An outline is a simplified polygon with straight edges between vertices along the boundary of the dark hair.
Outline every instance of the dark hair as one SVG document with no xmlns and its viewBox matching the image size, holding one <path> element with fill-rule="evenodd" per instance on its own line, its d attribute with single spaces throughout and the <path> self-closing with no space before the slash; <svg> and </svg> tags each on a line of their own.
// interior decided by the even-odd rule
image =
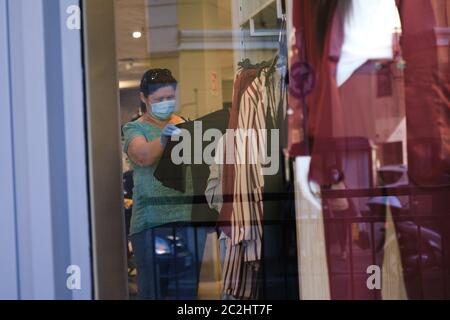
<svg viewBox="0 0 450 320">
<path fill-rule="evenodd" d="M 143 76 L 141 81 L 140 90 L 144 95 L 146 97 L 147 97 L 159 89 L 167 86 L 171 86 L 176 89 L 177 85 L 177 81 L 172 75 L 171 71 L 167 69 L 151 69 L 146 72 Z"/>
<path fill-rule="evenodd" d="M 351 0 L 314 0 L 316 19 L 316 42 L 320 53 L 323 54 L 327 34 L 333 21 L 334 14 L 338 11 L 342 18 L 343 17 L 347 16 L 351 10 L 352 6 Z"/>
<path fill-rule="evenodd" d="M 173 76 L 170 70 L 166 69 L 150 69 L 143 75 L 140 86 L 140 92 L 143 93 L 146 98 L 158 90 L 165 87 L 170 86 L 176 89 L 177 87 L 177 80 Z M 143 103 L 141 103 L 141 110 L 143 113 L 147 112 L 147 106 Z"/>
</svg>

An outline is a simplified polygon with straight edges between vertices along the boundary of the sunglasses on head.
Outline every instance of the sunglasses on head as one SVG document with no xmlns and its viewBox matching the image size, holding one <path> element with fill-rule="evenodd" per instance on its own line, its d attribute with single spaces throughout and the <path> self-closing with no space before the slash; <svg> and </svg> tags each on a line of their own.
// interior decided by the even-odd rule
<svg viewBox="0 0 450 320">
<path fill-rule="evenodd" d="M 157 79 L 158 77 L 163 76 L 168 77 L 172 77 L 170 70 L 166 69 L 159 69 L 161 70 L 156 70 L 152 72 L 150 76 L 150 80 L 153 81 Z"/>
</svg>

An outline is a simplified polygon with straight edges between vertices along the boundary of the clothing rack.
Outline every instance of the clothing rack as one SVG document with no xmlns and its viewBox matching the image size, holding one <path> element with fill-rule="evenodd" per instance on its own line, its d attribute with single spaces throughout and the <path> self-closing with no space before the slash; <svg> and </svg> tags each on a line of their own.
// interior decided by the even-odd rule
<svg viewBox="0 0 450 320">
<path fill-rule="evenodd" d="M 247 57 L 252 61 L 267 61 L 272 59 L 279 48 L 279 40 L 286 32 L 285 0 L 254 0 L 250 1 L 244 0 L 233 0 L 233 15 L 236 17 L 233 22 L 233 28 L 240 31 L 236 35 L 235 41 L 240 49 L 235 57 L 235 66 Z"/>
<path fill-rule="evenodd" d="M 272 60 L 268 61 L 263 61 L 259 63 L 253 64 L 251 62 L 249 58 L 246 58 L 242 60 L 242 61 L 238 63 L 238 68 L 241 69 L 258 69 L 267 68 L 270 70 L 274 70 L 276 67 L 279 57 L 277 54 Z"/>
</svg>

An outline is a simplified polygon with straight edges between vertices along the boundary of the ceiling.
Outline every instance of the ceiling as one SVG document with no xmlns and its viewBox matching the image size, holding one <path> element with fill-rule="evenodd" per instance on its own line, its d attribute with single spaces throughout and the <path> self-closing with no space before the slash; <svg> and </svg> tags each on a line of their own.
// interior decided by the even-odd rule
<svg viewBox="0 0 450 320">
<path fill-rule="evenodd" d="M 118 66 L 120 85 L 121 88 L 131 87 L 136 86 L 136 82 L 149 66 L 147 47 L 147 38 L 145 33 L 146 29 L 146 0 L 115 0 L 116 4 L 116 39 Z M 138 39 L 133 38 L 132 34 L 136 31 L 142 32 L 142 37 Z"/>
<path fill-rule="evenodd" d="M 159 39 L 164 38 L 163 44 L 171 44 L 173 41 L 173 36 L 170 29 L 166 25 L 172 16 L 166 12 L 162 20 L 158 14 L 152 18 L 153 26 L 148 25 L 147 20 L 150 15 L 148 7 L 153 6 L 159 10 L 164 7 L 177 2 L 173 0 L 115 0 L 116 28 L 116 40 L 119 82 L 121 89 L 132 88 L 136 88 L 143 73 L 151 67 L 149 49 L 148 38 Z M 218 0 L 213 0 L 210 4 L 218 9 L 218 16 L 219 24 L 228 31 L 227 36 L 231 37 L 231 31 L 229 30 L 231 26 L 230 9 L 231 2 Z M 212 30 L 207 30 L 194 39 L 196 43 L 203 44 L 211 37 L 210 32 L 214 37 L 210 42 L 217 46 L 215 43 L 217 36 Z M 133 32 L 138 31 L 142 33 L 142 37 L 138 39 L 133 38 Z M 175 28 L 176 47 L 178 45 L 179 37 L 178 30 Z M 218 39 L 222 42 L 231 45 L 228 38 L 224 40 Z M 150 37 L 150 29 L 157 32 Z M 164 47 L 163 54 L 171 51 Z M 186 1 L 186 4 L 192 5 L 195 2 Z M 155 9 L 152 13 L 159 12 L 163 12 Z M 154 44 L 152 43 L 153 50 L 156 50 Z M 170 27 L 176 26 L 176 23 Z M 157 44 L 162 42 L 158 40 Z M 175 15 L 175 22 L 177 18 Z"/>
</svg>

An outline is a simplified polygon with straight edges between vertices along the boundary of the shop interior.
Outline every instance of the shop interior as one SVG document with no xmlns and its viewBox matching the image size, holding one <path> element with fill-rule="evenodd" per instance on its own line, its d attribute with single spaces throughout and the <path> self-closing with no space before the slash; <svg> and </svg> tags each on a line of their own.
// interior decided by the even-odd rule
<svg viewBox="0 0 450 320">
<path fill-rule="evenodd" d="M 450 0 L 0 0 L 0 104 L 5 116 L 0 117 L 1 173 L 0 240 L 0 299 L 127 300 L 405 300 L 450 299 Z"/>
<path fill-rule="evenodd" d="M 346 185 L 349 190 L 350 207 L 358 214 L 346 224 L 349 247 L 343 252 L 338 237 L 325 245 L 323 220 L 332 206 L 326 199 L 336 198 L 332 190 L 323 192 L 321 201 L 319 188 L 308 181 L 308 174 L 303 172 L 310 164 L 307 160 L 292 161 L 287 154 L 287 132 L 289 67 L 292 27 L 292 1 L 274 0 L 206 0 L 115 0 L 117 66 L 120 94 L 120 128 L 144 116 L 140 96 L 142 75 L 149 69 L 169 69 L 177 82 L 177 114 L 190 122 L 222 112 L 228 115 L 233 112 L 233 98 L 236 94 L 236 78 L 244 70 L 264 66 L 273 72 L 266 77 L 273 82 L 275 106 L 271 123 L 267 117 L 263 127 L 279 132 L 278 149 L 270 152 L 279 155 L 279 169 L 276 175 L 264 177 L 264 214 L 262 248 L 255 269 L 237 280 L 229 275 L 221 253 L 221 240 L 217 225 L 217 212 L 207 206 L 205 193 L 194 189 L 192 197 L 192 215 L 199 215 L 187 224 L 159 228 L 154 234 L 155 274 L 155 299 L 327 299 L 336 292 L 330 293 L 329 282 L 338 283 L 340 297 L 347 299 L 377 297 L 366 286 L 368 264 L 382 265 L 383 279 L 383 299 L 407 299 L 403 275 L 411 271 L 401 262 L 406 239 L 414 233 L 416 226 L 411 221 L 409 226 L 394 223 L 392 216 L 413 210 L 427 212 L 430 196 L 383 196 L 377 188 L 401 188 L 408 185 L 408 150 L 405 96 L 405 81 L 400 63 L 393 76 L 383 80 L 385 65 L 379 65 L 377 82 L 354 81 L 342 90 L 348 99 L 358 99 L 359 103 L 345 111 L 356 120 L 348 127 L 337 117 L 333 118 L 334 138 L 331 156 L 326 143 L 314 161 L 324 167 L 339 166 L 345 168 Z M 410 248 L 410 259 L 421 268 L 422 281 L 434 282 L 443 290 L 436 274 L 440 267 L 440 245 L 434 246 L 436 225 L 424 223 L 418 230 L 426 237 L 419 245 L 423 251 L 416 257 L 414 248 Z M 124 212 L 128 236 L 133 206 L 133 169 L 128 155 L 123 152 Z M 137 271 L 132 242 L 127 238 L 128 287 L 130 299 L 138 299 Z M 374 219 L 372 215 L 379 205 L 389 206 L 386 221 Z M 228 118 L 224 117 L 212 126 L 228 128 Z M 358 123 L 359 115 L 370 112 L 369 123 Z M 192 177 L 205 183 L 207 176 Z M 301 135 L 309 130 L 299 124 Z M 369 95 L 378 89 L 376 101 Z M 338 262 L 327 265 L 330 259 L 335 256 Z M 403 232 L 404 238 L 395 237 L 398 232 Z M 385 250 L 379 262 L 379 250 Z M 160 173 L 159 178 L 165 180 L 165 173 Z"/>
<path fill-rule="evenodd" d="M 248 63 L 258 64 L 264 61 L 278 60 L 278 69 L 287 69 L 286 12 L 284 1 L 196 1 L 116 0 L 117 55 L 120 96 L 121 126 L 137 119 L 143 115 L 139 98 L 141 76 L 148 70 L 155 68 L 169 69 L 178 82 L 178 115 L 190 120 L 196 120 L 219 111 L 231 109 L 233 95 L 233 85 L 240 62 L 247 59 Z M 176 228 L 164 228 L 156 236 L 156 251 L 160 266 L 159 299 L 221 299 L 223 282 L 219 254 L 218 238 L 215 229 L 214 215 L 209 218 L 200 218 L 198 225 L 179 232 Z M 283 217 L 271 226 L 266 226 L 268 235 L 271 231 L 286 240 L 282 256 L 273 256 L 274 262 L 281 257 L 284 261 L 278 266 L 277 275 L 270 276 L 271 270 L 264 271 L 268 275 L 261 279 L 267 296 L 282 299 L 298 299 L 295 230 L 288 223 L 294 221 L 294 213 L 291 209 L 291 217 Z M 128 157 L 124 152 L 125 211 L 129 220 L 132 210 L 132 187 L 132 175 Z M 136 296 L 136 270 L 133 265 L 132 245 L 129 241 L 129 285 L 130 297 Z M 158 246 L 169 247 L 174 238 L 180 249 L 179 253 L 166 256 L 165 248 L 159 248 L 162 254 L 158 254 Z M 266 249 L 267 254 L 274 254 L 277 244 L 267 242 Z M 275 190 L 284 194 L 285 198 L 291 198 L 288 190 Z M 194 210 L 204 210 L 199 203 Z M 280 78 L 278 86 L 282 85 Z M 225 125 L 218 123 L 217 127 Z M 201 198 L 201 194 L 194 195 Z"/>
</svg>

